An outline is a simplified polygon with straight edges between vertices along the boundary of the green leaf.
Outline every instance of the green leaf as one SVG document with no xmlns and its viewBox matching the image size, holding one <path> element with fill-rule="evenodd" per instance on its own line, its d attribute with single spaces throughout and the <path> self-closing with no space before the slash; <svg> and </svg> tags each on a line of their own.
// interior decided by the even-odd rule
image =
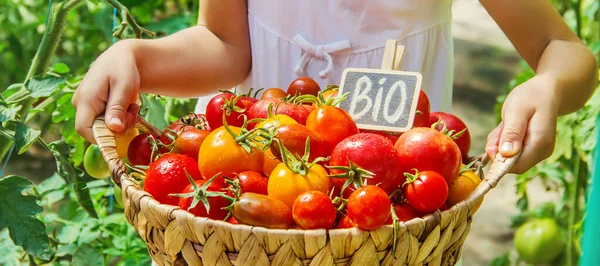
<svg viewBox="0 0 600 266">
<path fill-rule="evenodd" d="M 71 105 L 71 101 L 73 94 L 68 93 L 62 96 L 56 101 L 57 107 L 53 113 L 52 116 L 52 122 L 55 123 L 59 123 L 65 120 L 70 119 L 74 119 L 75 117 L 76 111 L 72 104 Z"/>
<path fill-rule="evenodd" d="M 33 188 L 33 183 L 22 177 L 12 175 L 0 178 L 0 215 L 0 230 L 8 228 L 11 238 L 15 244 L 23 247 L 28 254 L 43 259 L 49 259 L 53 253 L 48 236 L 45 231 L 46 227 L 36 216 L 43 211 L 43 208 L 36 203 L 36 196 L 31 195 Z"/>
<path fill-rule="evenodd" d="M 0 230 L 0 265 L 9 266 L 19 266 L 24 264 L 24 262 L 19 260 L 19 258 L 22 258 L 24 253 L 25 253 L 21 247 L 14 245 L 10 238 L 7 230 Z"/>
<path fill-rule="evenodd" d="M 504 255 L 497 257 L 493 260 L 490 262 L 489 266 L 510 266 L 511 264 L 509 253 L 505 253 Z"/>
<path fill-rule="evenodd" d="M 62 77 L 48 76 L 41 79 L 37 78 L 33 78 L 28 82 L 27 87 L 31 93 L 30 94 L 31 97 L 36 98 L 47 97 L 51 95 L 60 88 L 60 85 L 65 83 L 66 79 Z"/>
<path fill-rule="evenodd" d="M 16 83 L 8 86 L 2 93 L 2 97 L 8 97 L 13 94 L 20 90 L 23 84 L 21 83 Z"/>
<path fill-rule="evenodd" d="M 75 192 L 78 204 L 93 218 L 99 218 L 94 208 L 89 191 L 83 179 L 84 173 L 81 169 L 74 167 L 70 158 L 69 157 L 71 154 L 69 145 L 63 140 L 59 140 L 48 145 L 56 160 L 58 173 L 70 183 L 68 184 L 72 184 Z"/>
<path fill-rule="evenodd" d="M 61 243 L 72 243 L 76 242 L 81 231 L 81 225 L 76 223 L 72 223 L 72 224 L 65 225 L 57 236 L 57 240 Z"/>
<path fill-rule="evenodd" d="M 83 244 L 77 248 L 74 254 L 73 253 L 73 258 L 71 264 L 73 266 L 104 266 L 104 258 L 102 254 L 97 250 L 91 246 L 87 244 Z"/>
<path fill-rule="evenodd" d="M 70 69 L 66 64 L 62 63 L 58 63 L 54 65 L 53 68 L 54 71 L 60 74 L 65 74 L 70 72 Z"/>
<path fill-rule="evenodd" d="M 66 143 L 73 147 L 71 155 L 71 159 L 74 166 L 78 166 L 82 163 L 85 150 L 86 146 L 86 140 L 80 135 L 76 132 L 74 119 L 70 119 L 63 123 L 63 127 L 61 130 L 61 134 Z"/>
<path fill-rule="evenodd" d="M 50 206 L 55 203 L 64 198 L 66 192 L 64 188 L 66 184 L 65 180 L 57 173 L 54 173 L 52 176 L 46 179 L 35 187 L 42 196 L 43 201 L 46 205 Z"/>
<path fill-rule="evenodd" d="M 17 113 L 22 107 L 23 106 L 19 105 L 11 107 L 6 107 L 2 105 L 0 105 L 0 123 L 15 119 L 17 115 Z"/>
<path fill-rule="evenodd" d="M 142 95 L 144 102 L 145 106 L 141 108 L 147 108 L 147 111 L 144 117 L 146 121 L 158 128 L 164 128 L 167 126 L 167 122 L 165 118 L 165 108 L 166 104 L 164 100 L 148 95 Z"/>
<path fill-rule="evenodd" d="M 20 155 L 23 153 L 38 139 L 41 133 L 39 130 L 33 129 L 29 127 L 23 123 L 19 122 L 16 127 L 15 138 L 15 147 Z"/>
<path fill-rule="evenodd" d="M 562 157 L 568 160 L 571 158 L 573 146 L 573 125 L 575 121 L 575 114 L 559 117 L 557 123 L 557 133 L 555 143 L 555 147 L 553 153 L 546 161 L 549 163 L 553 163 Z"/>
</svg>

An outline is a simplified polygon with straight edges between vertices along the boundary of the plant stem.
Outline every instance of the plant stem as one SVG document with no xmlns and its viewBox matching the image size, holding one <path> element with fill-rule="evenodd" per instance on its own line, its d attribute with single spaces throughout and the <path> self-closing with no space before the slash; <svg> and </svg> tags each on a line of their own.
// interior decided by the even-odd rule
<svg viewBox="0 0 600 266">
<path fill-rule="evenodd" d="M 578 259 L 578 255 L 575 249 L 575 236 L 576 232 L 575 225 L 581 217 L 581 211 L 579 206 L 583 184 L 587 181 L 587 165 L 576 153 L 573 158 L 575 161 L 574 172 L 576 176 L 574 180 L 569 185 L 568 189 L 570 193 L 569 202 L 569 208 L 567 232 L 567 239 L 565 253 L 566 251 L 567 262 L 567 266 L 575 266 Z"/>
<path fill-rule="evenodd" d="M 581 15 L 581 5 L 582 0 L 578 0 L 575 4 L 574 2 L 573 8 L 575 13 L 576 25 L 576 33 L 579 38 L 582 38 L 581 33 L 582 18 Z"/>
</svg>

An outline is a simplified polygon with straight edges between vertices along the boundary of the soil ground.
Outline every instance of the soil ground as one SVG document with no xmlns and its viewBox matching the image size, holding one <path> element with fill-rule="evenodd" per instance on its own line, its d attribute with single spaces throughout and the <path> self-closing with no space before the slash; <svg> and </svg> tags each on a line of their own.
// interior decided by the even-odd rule
<svg viewBox="0 0 600 266">
<path fill-rule="evenodd" d="M 506 37 L 477 0 L 454 0 L 453 33 L 455 37 L 455 72 L 453 112 L 465 120 L 471 132 L 473 140 L 471 156 L 483 152 L 487 135 L 496 125 L 495 110 L 496 97 L 502 93 L 513 75 L 518 71 L 520 58 Z M 495 257 L 511 250 L 513 232 L 509 227 L 509 216 L 516 213 L 515 176 L 507 175 L 498 186 L 487 194 L 483 204 L 475 215 L 470 232 L 463 249 L 463 265 L 487 265 Z M 5 174 L 18 174 L 30 178 L 35 182 L 52 174 L 55 170 L 54 161 L 45 154 L 36 152 L 35 145 L 31 152 L 14 158 L 9 163 Z M 546 193 L 542 184 L 532 183 L 528 189 L 531 204 L 555 198 L 557 196 Z"/>
</svg>

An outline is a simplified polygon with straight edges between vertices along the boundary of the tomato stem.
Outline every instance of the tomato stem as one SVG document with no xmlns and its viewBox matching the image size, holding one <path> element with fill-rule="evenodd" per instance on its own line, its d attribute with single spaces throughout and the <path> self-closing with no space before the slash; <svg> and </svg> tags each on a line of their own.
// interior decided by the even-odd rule
<svg viewBox="0 0 600 266">
<path fill-rule="evenodd" d="M 411 169 L 416 172 L 414 173 L 416 174 L 404 173 L 404 174 L 407 178 L 406 182 L 401 186 L 406 186 L 404 185 L 412 183 L 419 177 L 419 173 L 417 169 L 415 168 Z"/>
<path fill-rule="evenodd" d="M 213 183 L 215 179 L 219 177 L 221 174 L 220 172 L 211 178 L 200 187 L 198 185 L 189 174 L 186 170 L 186 176 L 193 188 L 193 192 L 187 193 L 183 193 L 169 194 L 169 196 L 173 196 L 182 198 L 186 198 L 193 197 L 193 200 L 187 210 L 188 211 L 192 209 L 197 206 L 199 202 L 202 202 L 208 214 L 210 211 L 210 204 L 208 201 L 208 197 L 215 197 L 222 196 L 223 192 L 208 191 L 208 187 Z"/>
<path fill-rule="evenodd" d="M 341 192 L 342 193 L 352 184 L 354 184 L 356 188 L 363 186 L 365 182 L 368 178 L 372 178 L 375 174 L 365 169 L 361 168 L 354 164 L 347 156 L 348 166 L 325 166 L 329 169 L 340 170 L 344 172 L 339 174 L 330 175 L 327 177 L 334 178 L 346 178 L 346 182 L 342 185 Z"/>
</svg>

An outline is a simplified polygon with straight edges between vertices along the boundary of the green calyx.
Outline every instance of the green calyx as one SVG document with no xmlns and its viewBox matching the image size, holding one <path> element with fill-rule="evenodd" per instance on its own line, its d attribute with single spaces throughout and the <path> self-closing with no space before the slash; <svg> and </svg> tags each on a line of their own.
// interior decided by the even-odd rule
<svg viewBox="0 0 600 266">
<path fill-rule="evenodd" d="M 224 103 L 221 107 L 221 109 L 225 112 L 223 113 L 227 116 L 231 115 L 231 112 L 243 113 L 245 110 L 245 108 L 241 108 L 236 105 L 237 101 L 242 97 L 245 97 L 242 95 L 238 95 L 234 97 L 229 99 L 223 99 Z"/>
<path fill-rule="evenodd" d="M 416 172 L 414 173 L 416 174 L 404 173 L 404 174 L 407 178 L 406 182 L 401 186 L 404 186 L 408 184 L 412 183 L 418 179 L 420 175 L 419 176 L 419 171 L 415 168 L 411 169 Z"/>
<path fill-rule="evenodd" d="M 293 154 L 285 147 L 279 138 L 275 137 L 274 140 L 278 145 L 280 150 L 282 161 L 286 166 L 289 169 L 295 173 L 305 176 L 309 173 L 310 169 L 317 163 L 329 160 L 329 156 L 325 158 L 321 157 L 316 158 L 313 162 L 309 162 L 310 154 L 310 137 L 307 138 L 305 145 L 305 151 L 304 156 L 300 157 Z"/>
<path fill-rule="evenodd" d="M 201 202 L 202 202 L 208 214 L 210 211 L 210 205 L 208 201 L 208 197 L 218 197 L 231 198 L 223 192 L 212 191 L 208 191 L 209 186 L 213 183 L 216 178 L 220 176 L 221 173 L 216 174 L 200 187 L 192 178 L 186 171 L 186 175 L 190 183 L 192 184 L 194 191 L 189 193 L 185 193 L 169 194 L 169 196 L 174 196 L 182 198 L 188 198 L 192 197 L 193 201 L 187 210 L 188 211 L 194 208 Z"/>
<path fill-rule="evenodd" d="M 476 169 L 472 167 L 477 161 L 478 160 L 475 160 L 473 161 L 468 164 L 464 166 L 460 169 L 459 174 L 462 174 L 463 172 L 470 171 L 475 171 Z"/>
<path fill-rule="evenodd" d="M 262 150 L 269 148 L 275 136 L 275 130 L 271 128 L 271 130 L 259 128 L 255 128 L 251 130 L 247 130 L 247 126 L 248 122 L 244 114 L 244 123 L 241 129 L 241 133 L 239 134 L 234 133 L 228 125 L 226 119 L 226 115 L 224 114 L 222 119 L 224 127 L 229 134 L 234 138 L 235 142 L 243 148 L 247 153 L 251 153 L 253 148 L 257 149 Z M 263 144 L 261 148 L 256 142 Z M 257 139 L 259 135 L 262 139 Z"/>
<path fill-rule="evenodd" d="M 339 174 L 330 175 L 327 177 L 334 178 L 345 178 L 346 180 L 341 189 L 341 195 L 352 183 L 357 189 L 365 184 L 366 179 L 372 178 L 375 174 L 367 170 L 361 168 L 355 164 L 347 157 L 348 166 L 327 166 L 328 169 L 331 169 L 343 171 L 343 172 Z"/>
<path fill-rule="evenodd" d="M 323 95 L 324 91 L 320 91 L 317 96 L 311 95 L 300 95 L 295 98 L 294 101 L 295 104 L 312 103 L 316 105 L 317 107 L 330 106 L 336 106 L 343 101 L 346 100 L 349 93 L 344 93 L 343 95 L 339 96 L 332 97 L 328 99 L 325 99 Z"/>
<path fill-rule="evenodd" d="M 433 124 L 432 124 L 431 128 L 436 129 L 437 131 L 438 126 L 442 125 L 442 129 L 439 131 L 443 134 L 449 137 L 454 140 L 458 139 L 460 137 L 466 132 L 467 128 L 466 128 L 461 131 L 457 132 L 454 130 L 449 130 L 447 129 L 447 125 L 448 124 L 444 123 L 441 119 L 439 120 Z"/>
</svg>

